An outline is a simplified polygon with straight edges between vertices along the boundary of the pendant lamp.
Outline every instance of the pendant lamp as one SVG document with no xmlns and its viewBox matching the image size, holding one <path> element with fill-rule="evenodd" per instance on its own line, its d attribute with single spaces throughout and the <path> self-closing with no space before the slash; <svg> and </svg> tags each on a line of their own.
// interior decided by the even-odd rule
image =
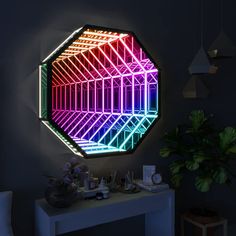
<svg viewBox="0 0 236 236">
<path fill-rule="evenodd" d="M 186 84 L 183 90 L 183 94 L 184 98 L 194 99 L 199 98 L 204 98 L 208 97 L 209 91 L 205 84 L 204 84 L 200 75 L 192 75 L 191 77 Z"/>
<path fill-rule="evenodd" d="M 208 50 L 208 53 L 209 57 L 216 59 L 224 58 L 228 58 L 233 57 L 236 53 L 236 47 L 232 41 L 225 33 L 223 29 L 223 4 L 222 0 L 219 0 L 220 18 L 220 32 L 216 39 L 215 39 L 211 45 Z"/>
<path fill-rule="evenodd" d="M 217 69 L 217 67 L 213 65 L 211 65 L 207 54 L 204 49 L 203 46 L 201 46 L 194 58 L 192 62 L 189 67 L 189 73 L 192 74 L 212 74 L 216 73 Z"/>
<path fill-rule="evenodd" d="M 208 56 L 203 46 L 203 22 L 204 24 L 203 15 L 204 17 L 203 10 L 203 0 L 201 0 L 201 45 L 199 50 L 198 51 L 189 67 L 189 73 L 192 74 L 212 74 L 216 73 L 217 69 L 217 67 L 211 64 L 209 60 Z"/>
</svg>

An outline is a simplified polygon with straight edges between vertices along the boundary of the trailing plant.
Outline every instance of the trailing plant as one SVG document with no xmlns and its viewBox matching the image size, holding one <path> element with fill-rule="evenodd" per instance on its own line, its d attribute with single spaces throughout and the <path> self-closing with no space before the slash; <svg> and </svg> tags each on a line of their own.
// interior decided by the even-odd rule
<svg viewBox="0 0 236 236">
<path fill-rule="evenodd" d="M 231 170 L 231 161 L 236 161 L 236 129 L 232 127 L 225 127 L 224 129 L 220 130 L 215 129 L 212 124 L 212 116 L 206 116 L 202 110 L 195 110 L 190 113 L 188 124 L 180 125 L 173 130 L 165 134 L 163 138 L 165 145 L 160 151 L 160 155 L 165 158 L 170 157 L 175 157 L 174 161 L 169 166 L 171 177 L 171 181 L 174 187 L 179 187 L 184 177 L 188 176 L 189 172 L 193 173 L 195 177 L 195 185 L 196 189 L 202 192 L 208 192 L 213 183 L 222 184 L 227 184 L 231 182 L 232 177 L 235 177 L 235 170 Z"/>
</svg>

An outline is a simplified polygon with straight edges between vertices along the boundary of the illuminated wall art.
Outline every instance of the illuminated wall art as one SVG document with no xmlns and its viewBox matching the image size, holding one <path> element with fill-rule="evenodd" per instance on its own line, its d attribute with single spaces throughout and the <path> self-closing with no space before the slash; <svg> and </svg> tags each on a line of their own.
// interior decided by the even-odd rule
<svg viewBox="0 0 236 236">
<path fill-rule="evenodd" d="M 43 123 L 64 143 L 76 154 L 87 157 L 126 153 L 134 150 L 153 125 L 159 114 L 159 80 L 160 74 L 159 69 L 140 43 L 135 35 L 131 32 L 105 28 L 96 26 L 87 25 L 73 33 L 41 63 L 39 70 L 39 115 Z"/>
</svg>

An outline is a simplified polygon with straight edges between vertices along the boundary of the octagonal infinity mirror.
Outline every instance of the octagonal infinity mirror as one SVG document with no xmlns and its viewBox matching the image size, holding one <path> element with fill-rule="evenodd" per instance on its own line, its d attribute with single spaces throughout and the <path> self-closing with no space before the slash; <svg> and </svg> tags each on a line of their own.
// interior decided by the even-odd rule
<svg viewBox="0 0 236 236">
<path fill-rule="evenodd" d="M 45 59 L 42 62 L 39 67 L 39 116 L 43 123 L 72 151 L 76 154 L 86 157 L 110 156 L 114 154 L 130 153 L 139 145 L 144 137 L 150 130 L 159 116 L 159 79 L 160 75 L 159 68 L 141 44 L 133 32 L 126 31 L 95 26 L 87 25 L 75 31 Z"/>
</svg>

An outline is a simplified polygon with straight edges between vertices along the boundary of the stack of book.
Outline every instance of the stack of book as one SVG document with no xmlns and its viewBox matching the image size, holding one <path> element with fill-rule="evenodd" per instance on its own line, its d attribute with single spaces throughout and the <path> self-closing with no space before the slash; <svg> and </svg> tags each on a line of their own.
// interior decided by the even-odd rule
<svg viewBox="0 0 236 236">
<path fill-rule="evenodd" d="M 142 189 L 152 192 L 159 192 L 163 191 L 167 189 L 169 189 L 169 185 L 165 183 L 155 184 L 157 185 L 152 184 L 154 185 L 144 183 L 143 180 L 137 180 L 136 182 L 137 186 L 138 186 Z"/>
</svg>

